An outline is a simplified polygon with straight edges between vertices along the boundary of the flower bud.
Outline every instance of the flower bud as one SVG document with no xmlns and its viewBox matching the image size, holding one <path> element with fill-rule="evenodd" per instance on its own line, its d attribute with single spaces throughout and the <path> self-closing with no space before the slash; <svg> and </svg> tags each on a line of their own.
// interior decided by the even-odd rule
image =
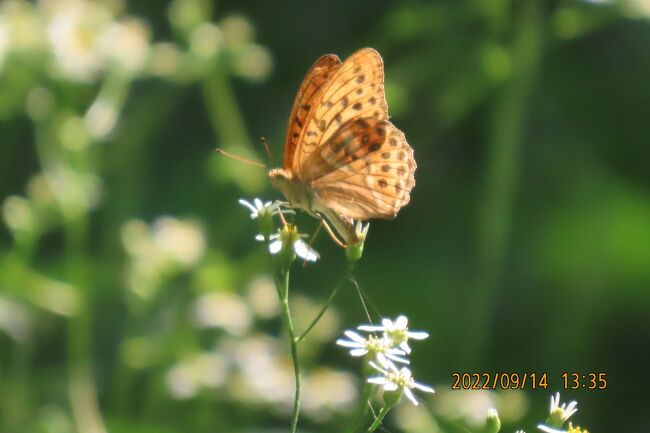
<svg viewBox="0 0 650 433">
<path fill-rule="evenodd" d="M 484 430 L 485 433 L 498 433 L 501 427 L 501 422 L 499 418 L 497 410 L 493 408 L 489 408 L 487 413 L 485 429 Z"/>
</svg>

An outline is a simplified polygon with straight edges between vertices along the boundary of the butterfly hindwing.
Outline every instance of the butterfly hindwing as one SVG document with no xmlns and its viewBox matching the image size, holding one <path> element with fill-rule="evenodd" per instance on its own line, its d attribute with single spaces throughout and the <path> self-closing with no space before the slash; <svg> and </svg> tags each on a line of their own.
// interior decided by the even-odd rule
<svg viewBox="0 0 650 433">
<path fill-rule="evenodd" d="M 392 218 L 410 199 L 410 192 L 415 184 L 414 175 L 416 167 L 412 149 L 407 143 L 403 133 L 388 121 L 374 118 L 351 119 L 337 131 L 309 160 L 314 177 L 311 183 L 319 198 L 325 206 L 335 210 L 338 214 L 359 220 L 374 218 Z"/>
</svg>

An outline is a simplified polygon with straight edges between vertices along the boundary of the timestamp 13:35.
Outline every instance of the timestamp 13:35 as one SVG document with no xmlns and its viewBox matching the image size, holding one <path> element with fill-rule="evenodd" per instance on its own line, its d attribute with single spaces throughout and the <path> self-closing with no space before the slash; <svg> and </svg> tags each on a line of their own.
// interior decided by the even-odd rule
<svg viewBox="0 0 650 433">
<path fill-rule="evenodd" d="M 548 389 L 548 372 L 543 372 L 452 372 L 452 390 L 486 390 L 509 389 L 529 389 L 534 390 L 539 388 L 544 389 Z M 560 385 L 563 389 L 568 390 L 586 389 L 591 390 L 603 390 L 607 388 L 607 375 L 603 372 L 588 372 L 584 373 L 574 372 L 563 372 L 561 375 L 561 381 Z"/>
</svg>

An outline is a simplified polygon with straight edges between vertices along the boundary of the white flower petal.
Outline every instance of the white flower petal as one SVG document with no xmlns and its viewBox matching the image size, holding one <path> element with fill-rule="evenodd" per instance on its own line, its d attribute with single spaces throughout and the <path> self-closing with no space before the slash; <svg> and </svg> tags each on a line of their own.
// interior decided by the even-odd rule
<svg viewBox="0 0 650 433">
<path fill-rule="evenodd" d="M 423 384 L 417 382 L 413 382 L 412 386 L 415 388 L 425 392 L 431 393 L 435 393 L 435 391 L 433 388 Z"/>
<path fill-rule="evenodd" d="M 398 389 L 398 385 L 392 382 L 387 382 L 387 383 L 383 385 L 384 390 L 387 391 L 394 391 Z"/>
<path fill-rule="evenodd" d="M 368 364 L 376 370 L 380 372 L 385 375 L 388 375 L 389 373 L 389 372 L 375 363 L 371 361 Z M 387 363 L 382 365 L 386 365 L 390 362 L 387 360 L 384 361 Z"/>
<path fill-rule="evenodd" d="M 390 361 L 391 360 L 386 359 L 384 366 L 385 367 L 395 373 L 399 373 L 399 371 L 395 364 Z"/>
<path fill-rule="evenodd" d="M 367 382 L 370 383 L 380 385 L 384 385 L 390 382 L 384 377 L 371 377 L 367 379 Z"/>
<path fill-rule="evenodd" d="M 351 356 L 357 357 L 366 355 L 369 352 L 364 348 L 361 348 L 357 349 L 353 349 L 350 353 Z"/>
<path fill-rule="evenodd" d="M 398 346 L 408 354 L 412 353 L 411 352 L 411 349 L 408 344 L 407 341 L 404 341 Z"/>
<path fill-rule="evenodd" d="M 299 239 L 294 242 L 293 247 L 296 255 L 305 260 L 315 262 L 319 257 L 318 253 L 307 244 L 307 243 L 300 239 Z"/>
<path fill-rule="evenodd" d="M 395 327 L 401 329 L 406 329 L 408 325 L 408 320 L 406 316 L 402 315 L 401 315 L 396 319 L 395 323 Z"/>
<path fill-rule="evenodd" d="M 359 330 L 369 332 L 384 331 L 384 327 L 383 326 L 369 325 L 361 325 L 356 328 Z"/>
<path fill-rule="evenodd" d="M 404 388 L 404 393 L 409 400 L 416 406 L 420 405 L 412 392 L 409 388 Z"/>
<path fill-rule="evenodd" d="M 344 347 L 355 348 L 361 348 L 365 345 L 362 344 L 357 342 L 340 339 L 336 341 L 336 344 Z"/>
<path fill-rule="evenodd" d="M 381 355 L 394 361 L 406 364 L 410 364 L 410 362 L 408 359 L 397 356 L 390 353 L 386 353 L 385 355 Z M 378 356 L 380 355 L 379 353 Z"/>
<path fill-rule="evenodd" d="M 417 331 L 409 331 L 407 334 L 408 337 L 413 339 L 420 340 L 426 339 L 429 335 L 427 332 Z"/>
<path fill-rule="evenodd" d="M 271 254 L 277 254 L 282 248 L 282 241 L 276 239 L 269 244 L 269 250 Z"/>
<path fill-rule="evenodd" d="M 252 215 L 253 215 L 257 214 L 257 210 L 252 204 L 247 201 L 243 199 L 240 199 L 238 202 L 242 205 L 248 208 L 252 213 Z"/>
<path fill-rule="evenodd" d="M 542 424 L 540 424 L 536 427 L 541 430 L 548 433 L 567 433 L 566 431 L 554 429 L 549 427 Z"/>
<path fill-rule="evenodd" d="M 366 341 L 365 340 L 362 336 L 350 330 L 346 330 L 344 333 L 347 337 L 354 341 L 365 344 Z"/>
<path fill-rule="evenodd" d="M 393 323 L 390 319 L 384 318 L 383 320 L 382 318 L 382 322 L 383 328 L 384 328 L 388 330 L 393 328 Z"/>
<path fill-rule="evenodd" d="M 558 392 L 554 395 L 556 396 L 551 396 L 550 412 L 553 412 L 559 406 L 560 396 L 559 392 Z"/>
<path fill-rule="evenodd" d="M 258 211 L 262 209 L 265 206 L 259 198 L 255 198 L 254 200 L 254 204 L 256 208 Z"/>
<path fill-rule="evenodd" d="M 256 240 L 259 241 L 264 241 L 265 239 L 263 235 L 261 234 L 257 234 L 255 237 Z"/>
<path fill-rule="evenodd" d="M 577 402 L 575 401 L 573 401 L 569 403 L 565 410 L 565 420 L 567 419 L 577 412 Z"/>
</svg>

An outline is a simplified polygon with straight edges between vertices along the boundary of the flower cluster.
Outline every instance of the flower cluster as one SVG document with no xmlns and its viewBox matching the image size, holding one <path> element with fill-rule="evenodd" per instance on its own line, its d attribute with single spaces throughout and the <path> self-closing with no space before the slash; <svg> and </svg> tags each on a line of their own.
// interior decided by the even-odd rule
<svg viewBox="0 0 650 433">
<path fill-rule="evenodd" d="M 380 375 L 368 377 L 367 382 L 371 384 L 383 386 L 385 400 L 388 395 L 391 400 L 391 405 L 397 403 L 403 393 L 415 405 L 419 404 L 411 390 L 418 389 L 425 392 L 434 393 L 433 388 L 415 381 L 409 368 L 402 366 L 398 368 L 394 363 L 410 364 L 406 356 L 412 352 L 408 343 L 409 339 L 421 340 L 429 337 L 426 332 L 408 330 L 408 317 L 400 316 L 394 321 L 386 318 L 382 320 L 382 326 L 370 325 L 359 325 L 357 330 L 371 333 L 364 337 L 359 333 L 349 330 L 345 331 L 345 335 L 350 340 L 342 339 L 337 340 L 337 344 L 350 349 L 350 355 L 357 357 L 364 356 L 369 367 Z M 380 331 L 382 336 L 377 335 Z"/>
</svg>

